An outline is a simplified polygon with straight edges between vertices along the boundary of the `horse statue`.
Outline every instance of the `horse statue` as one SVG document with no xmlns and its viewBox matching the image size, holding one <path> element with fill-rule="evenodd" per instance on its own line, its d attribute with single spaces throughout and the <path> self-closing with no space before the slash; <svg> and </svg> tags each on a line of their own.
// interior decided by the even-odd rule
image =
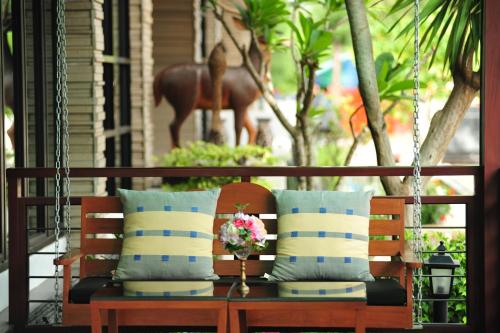
<svg viewBox="0 0 500 333">
<path fill-rule="evenodd" d="M 175 113 L 174 119 L 170 125 L 170 131 L 173 147 L 179 147 L 179 131 L 186 118 L 196 109 L 213 109 L 213 87 L 208 64 L 177 64 L 162 70 L 155 75 L 153 86 L 156 107 L 160 104 L 163 96 L 172 106 Z M 236 145 L 240 145 L 240 138 L 243 126 L 249 133 L 249 144 L 255 143 L 256 130 L 248 115 L 248 108 L 261 94 L 259 89 L 243 64 L 239 66 L 229 66 L 225 69 L 222 82 L 222 109 L 232 109 L 234 113 L 234 123 L 236 138 Z M 261 68 L 261 61 L 266 68 L 270 58 L 264 46 L 260 46 L 251 43 L 248 53 L 250 59 L 256 69 Z"/>
</svg>

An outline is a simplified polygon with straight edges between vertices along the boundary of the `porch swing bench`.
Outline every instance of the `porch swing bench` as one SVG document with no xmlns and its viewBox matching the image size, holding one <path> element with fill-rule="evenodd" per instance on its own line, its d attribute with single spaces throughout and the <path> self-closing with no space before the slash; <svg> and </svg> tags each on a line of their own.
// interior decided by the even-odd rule
<svg viewBox="0 0 500 333">
<path fill-rule="evenodd" d="M 371 236 L 387 236 L 369 240 L 370 270 L 376 281 L 366 283 L 367 300 L 361 324 L 350 307 L 329 309 L 326 302 L 324 308 L 308 309 L 298 306 L 298 301 L 285 301 L 276 306 L 264 306 L 262 302 L 251 307 L 252 301 L 245 300 L 245 306 L 238 306 L 238 302 L 228 301 L 229 319 L 234 331 L 251 328 L 288 327 L 302 328 L 309 327 L 360 327 L 377 328 L 411 328 L 413 324 L 412 315 L 413 300 L 412 269 L 422 267 L 404 237 L 405 199 L 375 197 L 371 201 L 369 232 Z M 122 213 L 122 206 L 118 197 L 83 197 L 81 204 L 81 247 L 55 260 L 56 264 L 64 266 L 62 323 L 66 326 L 90 326 L 90 298 L 94 292 L 111 282 L 111 273 L 116 267 L 123 240 L 115 236 L 123 233 L 123 218 L 117 218 L 115 213 Z M 220 215 L 236 213 L 235 204 L 239 202 L 249 203 L 247 213 L 261 217 L 270 235 L 277 233 L 275 198 L 270 191 L 256 184 L 243 182 L 223 186 L 217 203 L 214 235 L 227 219 Z M 158 310 L 158 315 L 148 317 L 147 325 L 161 326 L 165 325 L 184 326 L 217 326 L 214 316 L 201 311 L 193 311 L 188 317 L 183 310 Z M 213 242 L 214 272 L 222 277 L 238 279 L 240 269 L 238 260 L 227 260 L 229 254 L 217 239 Z M 256 278 L 272 270 L 273 261 L 267 258 L 276 253 L 276 240 L 271 240 L 268 248 L 260 255 L 251 256 L 247 262 L 247 275 Z M 116 316 L 119 324 L 127 326 L 144 325 L 145 309 Z M 80 280 L 72 286 L 72 264 L 80 263 Z M 242 325 L 235 328 L 235 321 Z M 102 322 L 108 322 L 105 315 Z"/>
</svg>

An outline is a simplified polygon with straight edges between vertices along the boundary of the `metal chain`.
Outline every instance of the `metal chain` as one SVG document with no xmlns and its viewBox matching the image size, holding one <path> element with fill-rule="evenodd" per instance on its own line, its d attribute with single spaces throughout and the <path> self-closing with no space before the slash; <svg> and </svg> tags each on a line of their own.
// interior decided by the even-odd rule
<svg viewBox="0 0 500 333">
<path fill-rule="evenodd" d="M 55 123 L 56 130 L 55 165 L 56 169 L 55 184 L 55 210 L 54 214 L 55 230 L 55 239 L 54 252 L 57 259 L 60 255 L 61 219 L 61 162 L 62 158 L 61 149 L 61 126 L 63 123 L 64 133 L 64 157 L 63 166 L 65 170 L 65 176 L 64 183 L 66 200 L 63 225 L 68 233 L 67 252 L 70 248 L 70 214 L 69 197 L 70 193 L 69 189 L 70 185 L 69 178 L 69 147 L 68 112 L 67 85 L 66 44 L 65 33 L 65 0 L 58 0 L 56 4 L 57 17 L 56 46 L 56 125 Z M 54 323 L 61 323 L 61 298 L 60 285 L 59 281 L 60 277 L 59 266 L 55 264 L 54 275 L 55 280 L 54 287 Z"/>
<path fill-rule="evenodd" d="M 413 151 L 414 155 L 413 166 L 413 194 L 414 198 L 413 211 L 413 249 L 417 258 L 422 261 L 422 249 L 423 245 L 422 240 L 421 211 L 421 197 L 422 185 L 421 176 L 420 153 L 419 105 L 420 75 L 419 44 L 420 4 L 419 0 L 414 0 L 414 8 L 415 12 L 414 21 L 415 30 L 414 39 L 414 63 L 413 67 L 414 81 L 413 108 Z M 414 279 L 416 279 L 416 297 L 414 294 L 414 322 L 420 326 L 422 322 L 422 269 L 419 268 L 414 270 Z"/>
<path fill-rule="evenodd" d="M 64 181 L 65 185 L 65 195 L 66 199 L 65 206 L 65 212 L 66 244 L 66 250 L 68 253 L 71 249 L 71 206 L 70 197 L 71 193 L 70 188 L 71 183 L 70 180 L 70 169 L 69 165 L 70 161 L 69 146 L 69 123 L 68 102 L 67 73 L 66 50 L 66 34 L 65 11 L 65 1 L 60 1 L 60 10 L 61 26 L 60 25 L 61 33 L 61 67 L 62 71 L 61 76 L 62 103 L 63 119 L 64 120 L 63 124 L 64 136 L 63 140 L 64 146 L 63 151 L 64 153 L 63 166 L 65 170 L 65 177 Z"/>
</svg>

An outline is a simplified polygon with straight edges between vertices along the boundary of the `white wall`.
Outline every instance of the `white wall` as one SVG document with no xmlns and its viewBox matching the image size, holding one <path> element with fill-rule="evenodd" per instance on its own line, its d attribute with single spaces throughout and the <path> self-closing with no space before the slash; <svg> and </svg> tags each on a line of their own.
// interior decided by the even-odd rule
<svg viewBox="0 0 500 333">
<path fill-rule="evenodd" d="M 38 254 L 36 255 L 31 255 L 29 259 L 29 275 L 39 275 L 47 276 L 55 274 L 54 273 L 53 259 L 55 258 L 51 255 Z M 0 311 L 1 311 L 8 307 L 9 290 L 8 279 L 8 269 L 0 273 Z M 47 279 L 30 279 L 30 291 L 38 286 Z M 40 250 L 39 252 L 54 252 L 54 243 L 53 243 Z M 60 250 L 64 250 L 66 246 L 66 239 L 64 238 L 60 240 Z M 61 275 L 62 277 L 62 267 L 60 267 Z"/>
</svg>

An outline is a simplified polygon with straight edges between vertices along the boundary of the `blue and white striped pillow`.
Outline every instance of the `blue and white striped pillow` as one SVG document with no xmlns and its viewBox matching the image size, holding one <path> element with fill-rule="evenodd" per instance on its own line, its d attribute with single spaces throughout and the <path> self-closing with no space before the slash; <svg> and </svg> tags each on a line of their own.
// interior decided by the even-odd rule
<svg viewBox="0 0 500 333">
<path fill-rule="evenodd" d="M 296 280 L 332 280 L 355 281 L 372 281 L 373 277 L 370 273 L 368 255 L 369 221 L 370 202 L 373 192 L 296 191 L 284 190 L 274 190 L 273 193 L 277 201 L 278 219 L 277 255 L 270 279 L 283 281 Z"/>
<path fill-rule="evenodd" d="M 124 239 L 120 259 L 114 277 L 121 280 L 150 280 L 217 279 L 213 269 L 213 225 L 216 206 L 220 190 L 184 192 L 159 192 L 137 191 L 118 189 L 124 211 Z"/>
</svg>

